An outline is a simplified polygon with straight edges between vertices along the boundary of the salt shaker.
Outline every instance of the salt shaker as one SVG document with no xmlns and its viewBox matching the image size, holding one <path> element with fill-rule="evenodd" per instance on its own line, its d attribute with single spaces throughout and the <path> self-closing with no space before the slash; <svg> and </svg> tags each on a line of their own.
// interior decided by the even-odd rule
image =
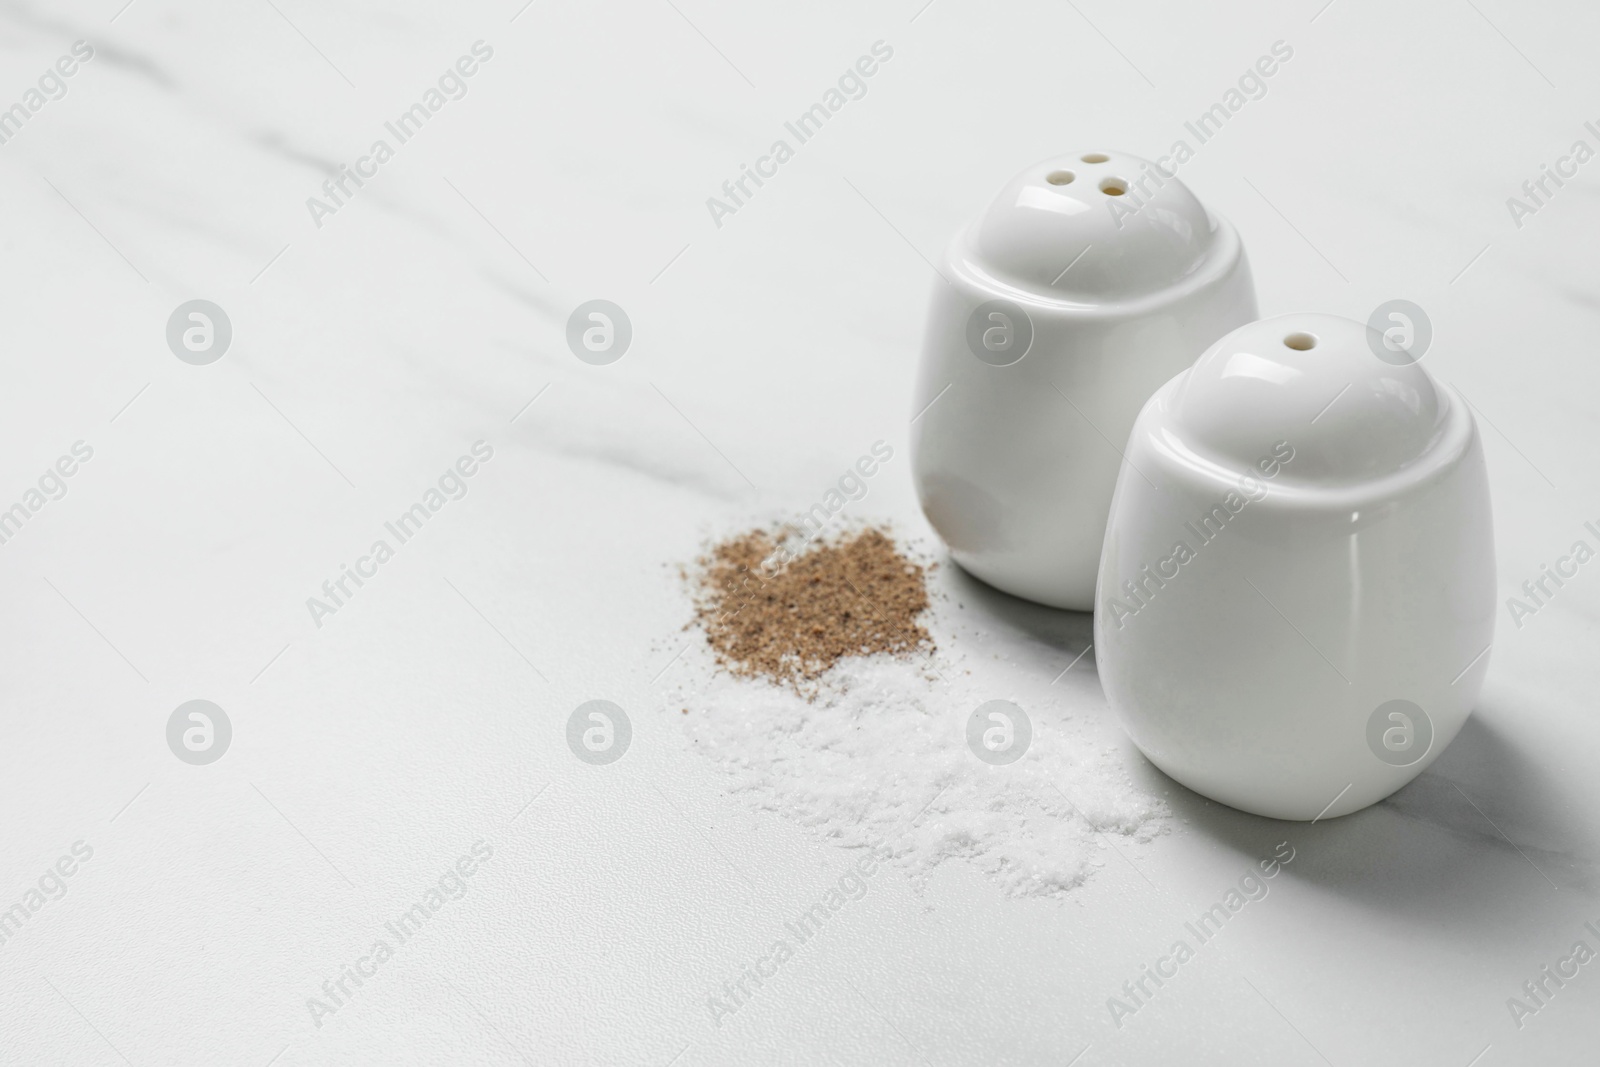
<svg viewBox="0 0 1600 1067">
<path fill-rule="evenodd" d="M 1105 524 L 1127 433 L 1146 398 L 1217 339 L 1258 314 L 1249 266 L 1235 229 L 1206 209 L 1174 175 L 1144 160 L 1121 152 L 1080 152 L 1044 161 L 1015 175 L 971 225 L 953 239 L 944 257 L 927 316 L 911 436 L 915 485 L 925 514 L 960 566 L 998 589 L 1054 607 L 1090 611 Z"/>
<path fill-rule="evenodd" d="M 1251 323 L 1222 339 L 1149 399 L 1131 432 L 1111 512 L 1099 574 L 1094 648 L 1102 685 L 1136 745 L 1167 774 L 1203 795 L 1245 811 L 1281 819 L 1314 820 L 1358 811 L 1402 787 L 1438 757 L 1471 712 L 1488 667 L 1497 584 L 1484 450 L 1466 402 L 1413 361 L 1394 358 L 1375 329 L 1331 315 L 1295 314 Z"/>
</svg>

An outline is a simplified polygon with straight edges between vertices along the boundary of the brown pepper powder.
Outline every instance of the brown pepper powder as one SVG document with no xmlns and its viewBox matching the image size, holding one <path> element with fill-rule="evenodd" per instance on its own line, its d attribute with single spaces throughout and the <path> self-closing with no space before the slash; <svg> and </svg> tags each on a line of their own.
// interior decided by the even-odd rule
<svg viewBox="0 0 1600 1067">
<path fill-rule="evenodd" d="M 868 528 L 829 541 L 812 544 L 782 567 L 779 541 L 770 530 L 755 529 L 717 544 L 698 562 L 697 615 L 719 664 L 736 675 L 761 676 L 803 693 L 842 658 L 883 653 L 905 657 L 934 650 L 933 640 L 917 619 L 930 604 L 926 587 L 927 568 L 906 558 L 882 529 Z"/>
</svg>

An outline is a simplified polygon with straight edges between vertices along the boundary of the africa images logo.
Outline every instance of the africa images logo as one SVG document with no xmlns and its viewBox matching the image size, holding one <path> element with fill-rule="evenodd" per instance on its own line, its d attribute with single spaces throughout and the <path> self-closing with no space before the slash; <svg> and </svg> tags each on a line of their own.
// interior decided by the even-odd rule
<svg viewBox="0 0 1600 1067">
<path fill-rule="evenodd" d="M 1251 503 L 1258 502 L 1268 495 L 1267 484 L 1253 474 L 1244 474 L 1237 479 L 1237 489 L 1229 491 L 1205 513 L 1183 524 L 1183 530 L 1195 540 L 1192 546 L 1187 538 L 1177 538 L 1168 556 L 1141 567 L 1138 578 L 1125 578 L 1121 584 L 1122 597 L 1108 591 L 1104 598 L 1104 611 L 1120 630 L 1133 618 L 1152 604 L 1158 594 L 1181 575 L 1182 569 L 1197 558 L 1200 550 L 1223 533 L 1229 523 L 1240 515 Z M 1254 469 L 1265 479 L 1272 479 L 1295 457 L 1295 450 L 1286 440 L 1274 443 L 1270 453 L 1258 459 Z"/>
</svg>

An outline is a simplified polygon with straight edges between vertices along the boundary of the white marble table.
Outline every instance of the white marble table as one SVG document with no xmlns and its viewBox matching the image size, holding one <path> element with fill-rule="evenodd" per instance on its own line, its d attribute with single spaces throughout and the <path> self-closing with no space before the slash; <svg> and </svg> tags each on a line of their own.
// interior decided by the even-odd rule
<svg viewBox="0 0 1600 1067">
<path fill-rule="evenodd" d="M 1180 172 L 1245 237 L 1267 313 L 1313 308 L 1358 317 L 1397 296 L 1427 308 L 1438 334 L 1428 364 L 1477 406 L 1491 461 L 1502 595 L 1509 598 L 1597 520 L 1597 162 L 1517 213 L 1506 202 L 1594 133 L 1598 11 L 1575 3 L 1279 4 L 818 4 L 776 8 L 682 0 L 437 4 L 28 0 L 0 11 L 0 107 L 24 105 L 0 151 L 0 280 L 7 389 L 0 401 L 0 504 L 29 514 L 0 548 L 6 656 L 0 662 L 0 909 L 24 905 L 0 949 L 0 1062 L 19 1064 L 607 1063 L 1486 1064 L 1592 1062 L 1600 1045 L 1600 964 L 1580 967 L 1537 1013 L 1515 1020 L 1506 1003 L 1581 940 L 1600 950 L 1600 730 L 1594 715 L 1600 565 L 1589 565 L 1520 628 L 1503 614 L 1485 694 L 1463 735 L 1419 781 L 1372 810 L 1315 826 L 1273 823 L 1214 806 L 1164 780 L 1119 738 L 1087 660 L 1050 685 L 1089 639 L 1089 618 L 1030 607 L 943 571 L 967 612 L 933 624 L 980 685 L 1096 730 L 1174 810 L 1174 831 L 1128 857 L 1107 848 L 1096 876 L 1065 900 L 1009 900 L 978 872 L 946 864 L 921 894 L 891 870 L 734 1016 L 714 1027 L 704 1001 L 851 859 L 780 817 L 751 815 L 661 708 L 689 609 L 674 570 L 710 534 L 807 505 L 875 439 L 904 445 L 929 261 L 966 216 L 1018 167 L 1076 145 L 1160 155 L 1277 40 L 1294 54 Z M 1280 841 L 1295 861 L 1119 1027 L 1106 1004 Z M 877 41 L 892 49 L 865 87 L 728 214 L 706 206 Z M 464 889 L 314 1026 L 306 1004 L 429 887 L 454 870 Z M 635 736 L 623 761 L 595 769 L 567 750 L 566 716 L 593 697 L 629 708 Z M 625 307 L 635 335 L 621 362 L 592 367 L 566 349 L 567 314 L 595 297 Z M 372 542 L 481 440 L 494 453 L 391 559 L 361 563 Z M 224 759 L 192 767 L 168 751 L 167 718 L 189 699 L 214 700 L 233 725 Z M 232 321 L 231 345 L 207 366 L 175 359 L 164 332 L 175 307 L 213 300 Z M 855 511 L 923 534 L 903 448 Z M 369 574 L 316 619 L 306 604 L 348 564 Z M 444 77 L 438 110 L 403 140 L 386 130 Z M 369 175 L 333 198 L 321 186 L 343 164 Z M 48 477 L 79 441 L 93 456 Z"/>
</svg>

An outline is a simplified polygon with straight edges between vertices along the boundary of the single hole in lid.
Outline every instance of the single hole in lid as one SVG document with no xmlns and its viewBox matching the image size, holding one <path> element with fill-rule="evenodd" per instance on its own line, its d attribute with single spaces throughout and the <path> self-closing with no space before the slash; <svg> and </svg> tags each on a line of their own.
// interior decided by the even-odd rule
<svg viewBox="0 0 1600 1067">
<path fill-rule="evenodd" d="M 1100 190 L 1107 195 L 1116 196 L 1124 195 L 1128 189 L 1127 183 L 1119 178 L 1104 178 L 1099 185 Z"/>
<path fill-rule="evenodd" d="M 1063 185 L 1068 184 L 1075 180 L 1075 173 L 1065 170 L 1058 170 L 1050 173 L 1046 179 L 1051 185 Z"/>
<path fill-rule="evenodd" d="M 1109 157 L 1102 153 L 1090 153 L 1080 157 L 1083 162 L 1093 164 L 1107 162 Z"/>
<path fill-rule="evenodd" d="M 1299 351 L 1311 350 L 1318 342 L 1314 335 L 1302 332 L 1296 332 L 1284 337 L 1284 343 L 1288 348 Z"/>
</svg>

